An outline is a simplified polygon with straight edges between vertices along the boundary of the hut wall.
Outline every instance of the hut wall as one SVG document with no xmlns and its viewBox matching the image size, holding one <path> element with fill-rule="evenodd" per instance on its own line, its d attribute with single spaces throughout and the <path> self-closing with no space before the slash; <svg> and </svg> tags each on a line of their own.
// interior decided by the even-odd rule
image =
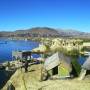
<svg viewBox="0 0 90 90">
<path fill-rule="evenodd" d="M 58 76 L 61 77 L 65 77 L 70 76 L 68 69 L 62 64 L 61 63 L 58 67 Z"/>
<path fill-rule="evenodd" d="M 48 71 L 48 74 L 51 76 L 53 76 L 53 69 L 52 69 Z"/>
<path fill-rule="evenodd" d="M 21 60 L 22 56 L 22 52 L 14 51 L 12 53 L 12 60 L 13 60 L 15 56 L 15 59 L 19 59 L 20 58 Z"/>
<path fill-rule="evenodd" d="M 70 76 L 68 69 L 63 65 L 59 64 L 61 65 L 57 66 L 54 68 L 48 71 L 48 73 L 50 76 L 57 75 L 60 77 L 65 77 Z"/>
<path fill-rule="evenodd" d="M 52 69 L 48 71 L 48 74 L 51 76 L 58 74 L 58 66 L 57 66 Z"/>
</svg>

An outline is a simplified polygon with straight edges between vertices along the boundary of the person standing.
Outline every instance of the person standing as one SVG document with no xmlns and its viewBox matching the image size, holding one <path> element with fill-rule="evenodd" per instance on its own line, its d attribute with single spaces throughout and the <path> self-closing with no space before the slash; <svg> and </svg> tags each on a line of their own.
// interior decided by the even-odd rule
<svg viewBox="0 0 90 90">
<path fill-rule="evenodd" d="M 10 81 L 7 88 L 7 90 L 15 90 L 15 87 L 14 86 Z"/>
<path fill-rule="evenodd" d="M 24 64 L 25 72 L 28 72 L 28 62 L 29 61 L 25 60 L 25 66 Z"/>
</svg>

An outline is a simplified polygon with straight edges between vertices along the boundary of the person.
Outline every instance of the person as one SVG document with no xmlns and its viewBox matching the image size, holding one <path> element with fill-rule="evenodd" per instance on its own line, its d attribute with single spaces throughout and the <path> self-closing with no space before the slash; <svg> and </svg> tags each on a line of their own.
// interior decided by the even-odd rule
<svg viewBox="0 0 90 90">
<path fill-rule="evenodd" d="M 29 61 L 25 60 L 25 66 L 24 64 L 25 72 L 29 71 L 28 70 L 28 62 Z"/>
<path fill-rule="evenodd" d="M 15 89 L 14 85 L 10 82 L 7 88 L 7 90 L 15 90 Z"/>
<path fill-rule="evenodd" d="M 8 61 L 7 63 L 6 70 L 9 70 L 10 68 L 10 62 Z"/>
<path fill-rule="evenodd" d="M 30 55 L 29 57 L 28 55 L 27 60 L 31 60 Z"/>
</svg>

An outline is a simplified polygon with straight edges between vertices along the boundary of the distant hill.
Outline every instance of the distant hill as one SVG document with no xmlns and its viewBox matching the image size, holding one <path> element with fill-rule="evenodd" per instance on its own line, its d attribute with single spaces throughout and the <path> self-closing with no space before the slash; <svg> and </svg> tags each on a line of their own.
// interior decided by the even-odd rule
<svg viewBox="0 0 90 90">
<path fill-rule="evenodd" d="M 50 37 L 51 35 L 51 37 L 55 36 L 59 36 L 59 32 L 56 30 L 52 28 L 44 27 L 35 27 L 37 28 L 33 28 L 25 30 L 16 30 L 14 33 L 14 34 L 19 35 L 29 36 L 36 37 Z"/>
<path fill-rule="evenodd" d="M 66 30 L 58 29 L 59 34 L 63 36 L 64 37 L 69 37 L 82 38 L 90 38 L 90 33 L 83 32 L 75 30 L 69 29 Z"/>
<path fill-rule="evenodd" d="M 76 30 L 68 29 L 69 30 L 56 29 L 45 27 L 37 27 L 33 28 L 24 30 L 17 30 L 13 32 L 0 32 L 0 37 L 69 37 L 82 38 L 90 38 L 90 33 L 81 32 Z"/>
<path fill-rule="evenodd" d="M 13 35 L 13 32 L 11 32 L 1 31 L 0 33 L 0 37 L 8 37 Z"/>
</svg>

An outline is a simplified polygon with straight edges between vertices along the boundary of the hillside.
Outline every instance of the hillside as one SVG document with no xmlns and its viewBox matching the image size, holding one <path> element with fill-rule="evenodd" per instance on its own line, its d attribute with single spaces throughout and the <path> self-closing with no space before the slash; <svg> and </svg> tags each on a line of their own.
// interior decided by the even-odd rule
<svg viewBox="0 0 90 90">
<path fill-rule="evenodd" d="M 16 35 L 21 35 L 21 34 L 25 36 L 29 36 L 36 37 L 41 36 L 42 37 L 55 36 L 59 36 L 59 34 L 57 30 L 50 28 L 44 27 L 40 28 L 42 27 L 35 27 L 37 28 L 33 28 L 25 30 L 18 30 L 14 32 Z"/>
<path fill-rule="evenodd" d="M 73 37 L 77 38 L 75 37 L 82 38 L 90 38 L 90 33 L 82 32 L 76 30 L 70 29 L 64 30 L 60 29 L 56 29 L 60 32 L 58 33 L 64 37 Z"/>
<path fill-rule="evenodd" d="M 66 30 L 60 29 L 56 29 L 45 27 L 37 27 L 33 28 L 24 30 L 17 30 L 13 32 L 0 32 L 0 37 L 68 37 L 81 38 L 90 38 L 90 33 L 81 32 L 76 30 L 70 29 Z"/>
</svg>

